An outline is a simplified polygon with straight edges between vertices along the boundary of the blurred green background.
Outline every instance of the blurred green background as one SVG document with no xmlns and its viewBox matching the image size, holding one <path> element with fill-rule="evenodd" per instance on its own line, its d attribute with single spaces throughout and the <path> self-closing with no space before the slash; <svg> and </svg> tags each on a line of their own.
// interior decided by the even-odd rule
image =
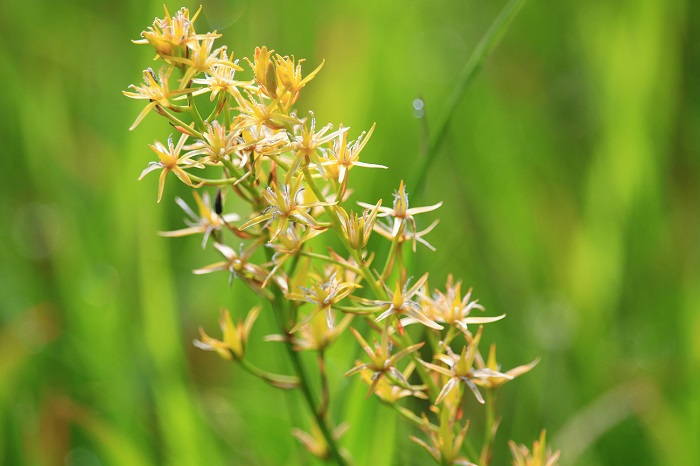
<svg viewBox="0 0 700 466">
<path fill-rule="evenodd" d="M 492 315 L 507 313 L 509 318 L 488 327 L 484 340 L 497 342 L 506 369 L 542 357 L 538 368 L 503 389 L 498 402 L 503 415 L 495 464 L 507 464 L 506 439 L 531 444 L 543 426 L 562 455 L 561 465 L 700 465 L 700 220 L 700 17 L 688 0 L 571 1 L 529 1 L 459 103 L 441 148 L 413 205 L 443 202 L 439 225 L 429 238 L 439 251 L 418 250 L 415 274 L 431 271 L 431 286 L 439 286 L 450 272 L 463 279 Z M 240 465 L 314 464 L 289 435 L 299 395 L 278 392 L 214 356 L 192 348 L 200 324 L 216 335 L 219 305 L 243 313 L 256 299 L 240 285 L 227 288 L 225 275 L 191 276 L 191 269 L 210 263 L 215 256 L 201 251 L 198 238 L 165 239 L 155 232 L 180 227 L 182 214 L 172 201 L 175 195 L 192 198 L 170 178 L 162 205 L 156 205 L 157 176 L 135 181 L 153 155 L 146 144 L 168 137 L 168 125 L 151 114 L 133 133 L 127 130 L 143 106 L 120 94 L 151 64 L 152 50 L 129 42 L 163 13 L 160 2 L 32 1 L 4 0 L 0 22 L 0 111 L 0 166 L 4 177 L 0 191 L 0 465 Z M 197 30 L 217 29 L 237 57 L 251 56 L 256 44 L 307 59 L 307 72 L 325 58 L 326 66 L 301 97 L 300 109 L 313 109 L 320 122 L 350 125 L 353 137 L 376 121 L 378 127 L 363 154 L 366 161 L 389 165 L 391 170 L 352 172 L 357 199 L 389 201 L 400 179 L 409 179 L 425 137 L 424 122 L 433 128 L 471 51 L 506 2 L 455 1 L 379 2 L 205 1 Z M 406 439 L 408 432 L 383 405 L 361 399 L 364 387 L 340 377 L 353 360 L 353 342 L 345 337 L 332 355 L 330 371 L 339 377 L 334 415 L 349 417 L 353 425 L 345 440 L 360 464 L 432 465 L 428 455 Z M 251 351 L 261 365 L 285 372 L 288 362 L 280 346 L 256 341 L 273 329 L 273 319 L 264 313 L 255 328 Z M 420 97 L 425 103 L 426 119 L 416 119 L 411 102 Z M 172 14 L 182 5 L 167 3 Z"/>
</svg>

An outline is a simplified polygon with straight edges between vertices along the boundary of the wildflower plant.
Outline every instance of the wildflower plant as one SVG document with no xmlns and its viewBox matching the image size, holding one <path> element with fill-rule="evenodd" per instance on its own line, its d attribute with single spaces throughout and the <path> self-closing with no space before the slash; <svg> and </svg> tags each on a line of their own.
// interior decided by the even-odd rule
<svg viewBox="0 0 700 466">
<path fill-rule="evenodd" d="M 276 388 L 300 390 L 309 412 L 308 432 L 296 426 L 292 433 L 313 455 L 340 465 L 352 464 L 352 453 L 342 448 L 342 432 L 353 427 L 331 416 L 331 403 L 325 352 L 345 333 L 351 333 L 361 356 L 344 374 L 367 383 L 367 397 L 375 396 L 416 427 L 413 439 L 440 465 L 490 465 L 498 423 L 495 412 L 495 394 L 501 385 L 531 370 L 537 361 L 504 372 L 496 362 L 494 345 L 485 361 L 480 345 L 485 327 L 505 317 L 480 315 L 485 309 L 450 275 L 443 289 L 430 289 L 428 273 L 412 280 L 403 258 L 419 244 L 434 249 L 425 239 L 437 222 L 420 229 L 423 217 L 441 207 L 441 201 L 426 207 L 409 206 L 408 188 L 401 180 L 390 204 L 382 200 L 365 203 L 352 199 L 350 185 L 359 169 L 386 169 L 383 165 L 359 160 L 375 129 L 374 125 L 352 141 L 350 127 L 317 126 L 314 114 L 301 115 L 293 108 L 305 87 L 317 76 L 324 62 L 307 74 L 302 61 L 260 46 L 245 63 L 250 72 L 241 79 L 246 67 L 224 46 L 216 46 L 217 32 L 197 33 L 188 9 L 182 7 L 173 17 L 167 12 L 133 42 L 154 48 L 157 71 L 144 71 L 145 84 L 123 94 L 147 102 L 131 129 L 153 112 L 169 121 L 172 132 L 165 143 L 155 141 L 151 147 L 158 157 L 146 167 L 140 177 L 161 170 L 156 199 L 162 201 L 168 172 L 193 189 L 196 211 L 180 198 L 175 200 L 188 216 L 185 228 L 161 234 L 165 236 L 201 235 L 201 247 L 215 249 L 222 259 L 194 270 L 194 274 L 221 273 L 248 286 L 261 302 L 248 312 L 221 310 L 221 340 L 202 329 L 195 345 L 236 363 Z M 294 373 L 279 376 L 256 366 L 248 359 L 247 344 L 256 319 L 264 311 L 275 315 L 279 333 L 264 338 L 284 345 Z M 511 445 L 515 464 L 555 464 L 558 454 L 543 456 L 544 435 L 530 455 L 529 450 Z M 468 419 L 463 408 L 469 397 L 484 406 L 485 434 L 470 436 Z M 343 248 L 319 250 L 316 238 L 323 235 L 335 236 Z M 226 197 L 237 196 L 247 208 L 234 212 L 224 212 Z M 367 249 L 373 234 L 388 241 L 384 252 Z M 299 354 L 304 351 L 316 353 L 313 366 Z M 321 378 L 319 389 L 309 381 Z"/>
</svg>

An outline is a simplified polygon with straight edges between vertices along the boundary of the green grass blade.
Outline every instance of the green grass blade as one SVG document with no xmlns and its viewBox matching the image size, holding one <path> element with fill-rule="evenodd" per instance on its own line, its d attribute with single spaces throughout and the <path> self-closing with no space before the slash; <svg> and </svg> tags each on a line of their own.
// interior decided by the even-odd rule
<svg viewBox="0 0 700 466">
<path fill-rule="evenodd" d="M 456 108 L 466 89 L 482 68 L 486 59 L 494 49 L 526 2 L 526 0 L 511 0 L 503 9 L 480 40 L 461 73 L 458 82 L 448 100 L 447 105 L 440 119 L 426 152 L 419 162 L 408 186 L 413 191 L 414 196 L 418 194 L 424 182 L 430 164 L 437 154 L 445 138 L 448 127 Z"/>
</svg>

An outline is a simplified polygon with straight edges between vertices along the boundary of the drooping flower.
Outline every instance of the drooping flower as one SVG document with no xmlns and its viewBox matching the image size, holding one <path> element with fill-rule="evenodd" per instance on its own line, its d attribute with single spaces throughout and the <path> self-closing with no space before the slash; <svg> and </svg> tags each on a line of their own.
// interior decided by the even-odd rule
<svg viewBox="0 0 700 466">
<path fill-rule="evenodd" d="M 200 213 L 196 214 L 180 197 L 176 197 L 176 202 L 189 217 L 185 222 L 188 226 L 187 228 L 165 232 L 160 232 L 160 236 L 171 237 L 178 237 L 196 234 L 203 234 L 202 244 L 202 248 L 204 248 L 211 234 L 220 230 L 231 222 L 240 220 L 239 214 L 233 213 L 218 215 L 212 207 L 209 193 L 205 192 L 201 198 L 196 190 L 193 194 Z"/>
<path fill-rule="evenodd" d="M 229 246 L 215 241 L 214 247 L 227 259 L 192 271 L 195 274 L 205 274 L 220 271 L 228 271 L 230 274 L 229 283 L 230 285 L 234 277 L 242 280 L 248 284 L 254 291 L 265 296 L 270 294 L 269 290 L 264 290 L 262 286 L 267 276 L 266 271 L 260 266 L 249 261 L 252 255 L 260 244 L 259 242 L 254 242 L 244 249 L 243 243 L 240 244 L 239 253 Z"/>
</svg>

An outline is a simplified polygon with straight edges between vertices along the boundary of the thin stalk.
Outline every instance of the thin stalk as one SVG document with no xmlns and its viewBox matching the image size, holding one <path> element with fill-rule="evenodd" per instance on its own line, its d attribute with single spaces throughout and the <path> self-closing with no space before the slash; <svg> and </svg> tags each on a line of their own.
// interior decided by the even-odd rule
<svg viewBox="0 0 700 466">
<path fill-rule="evenodd" d="M 205 119 L 205 123 L 211 123 L 221 112 L 226 104 L 226 93 L 220 93 L 217 99 L 216 105 L 208 117 Z M 227 128 L 231 125 L 225 121 L 225 125 Z"/>
<path fill-rule="evenodd" d="M 414 424 L 418 427 L 421 428 L 425 427 L 425 424 L 422 418 L 418 417 L 415 413 L 410 410 L 395 403 L 388 404 L 404 418 Z M 429 429 L 436 432 L 440 429 L 433 424 L 429 424 Z"/>
<path fill-rule="evenodd" d="M 199 183 L 204 183 L 205 185 L 216 186 L 226 186 L 230 185 L 234 183 L 239 180 L 236 178 L 210 179 L 197 176 L 192 174 L 188 172 L 189 178 Z"/>
<path fill-rule="evenodd" d="M 173 126 L 179 126 L 183 128 L 187 128 L 187 131 L 196 137 L 200 139 L 204 139 L 203 134 L 182 121 L 166 110 L 160 106 L 155 107 L 157 113 L 165 117 L 170 120 Z"/>
<path fill-rule="evenodd" d="M 299 386 L 310 412 L 312 413 L 317 424 L 320 429 L 329 449 L 330 455 L 336 462 L 340 466 L 348 466 L 346 461 L 340 453 L 339 448 L 325 419 L 316 408 L 316 404 L 310 389 L 306 372 L 298 352 L 293 349 L 290 343 L 285 345 L 292 361 L 295 371 L 298 375 L 300 382 Z"/>
<path fill-rule="evenodd" d="M 480 459 L 480 464 L 483 466 L 487 466 L 491 464 L 493 453 L 493 445 L 495 438 L 495 397 L 492 389 L 487 389 L 485 393 L 485 407 L 486 411 L 485 420 L 485 425 L 484 442 L 482 448 Z"/>
<path fill-rule="evenodd" d="M 191 93 L 187 95 L 190 114 L 191 114 L 198 128 L 203 131 L 206 126 L 198 110 L 197 109 L 196 104 L 194 98 Z M 189 83 L 188 86 L 189 88 Z"/>
<path fill-rule="evenodd" d="M 309 378 L 298 352 L 294 350 L 291 340 L 285 339 L 284 345 L 291 360 L 294 370 L 299 380 L 298 386 L 300 389 L 309 411 L 313 416 L 328 446 L 330 455 L 338 466 L 349 466 L 341 454 L 336 441 L 332 434 L 331 430 L 327 424 L 325 418 L 321 416 L 310 387 Z M 272 305 L 279 329 L 285 334 L 288 334 L 288 329 L 284 317 L 285 312 L 283 308 L 284 298 L 281 291 L 278 287 L 274 287 Z M 271 251 L 265 250 L 269 261 L 272 255 Z"/>
<path fill-rule="evenodd" d="M 236 187 L 241 186 L 248 192 L 253 200 L 253 204 L 259 200 L 259 196 L 257 190 L 251 185 L 249 176 L 244 182 L 240 182 Z M 226 170 L 236 176 L 239 180 L 243 179 L 243 175 L 240 174 L 240 170 L 236 168 L 230 160 L 226 158 L 222 158 L 222 162 L 225 166 Z"/>
<path fill-rule="evenodd" d="M 278 154 L 267 154 L 266 156 L 276 163 L 279 167 L 283 169 L 286 174 L 289 170 L 290 166 L 285 162 L 281 161 L 277 155 Z"/>
<path fill-rule="evenodd" d="M 336 215 L 331 206 L 326 205 L 322 206 L 329 217 L 334 230 L 346 249 L 353 257 L 360 268 L 361 274 L 372 290 L 377 298 L 385 297 L 385 293 L 374 279 L 370 270 L 363 262 L 359 254 L 349 243 L 347 239 L 342 233 L 342 228 Z M 308 186 L 309 186 L 319 200 L 324 199 L 324 196 L 316 184 L 308 167 L 304 167 L 303 173 Z"/>
<path fill-rule="evenodd" d="M 320 350 L 318 353 L 318 359 L 319 371 L 321 382 L 321 397 L 319 406 L 318 413 L 320 417 L 325 419 L 328 409 L 330 396 L 329 391 L 329 387 L 326 368 L 324 351 Z"/>
<path fill-rule="evenodd" d="M 428 169 L 436 156 L 444 140 L 451 120 L 459 102 L 468 86 L 479 73 L 485 61 L 494 49 L 527 0 L 510 0 L 491 25 L 479 42 L 468 60 L 459 77 L 458 82 L 448 100 L 447 105 L 440 119 L 433 137 L 424 156 L 418 160 L 418 164 L 410 183 L 415 195 L 422 189 Z"/>
<path fill-rule="evenodd" d="M 312 258 L 342 266 L 343 267 L 354 272 L 359 275 L 362 275 L 362 270 L 356 267 L 352 266 L 328 256 L 324 256 L 324 255 L 302 250 L 303 251 L 299 251 L 299 255 L 302 255 L 307 257 Z"/>
<path fill-rule="evenodd" d="M 403 234 L 404 225 L 400 229 L 398 233 L 392 241 L 391 246 L 384 265 L 381 275 L 382 280 L 386 280 L 391 272 L 393 265 L 397 248 Z"/>
<path fill-rule="evenodd" d="M 440 391 L 438 387 L 425 366 L 420 361 L 420 354 L 414 351 L 410 354 L 415 362 L 416 369 L 421 379 L 427 386 L 429 395 L 432 400 L 436 399 Z M 402 335 L 395 335 L 403 348 L 406 348 L 414 344 L 408 332 L 406 332 Z"/>
<path fill-rule="evenodd" d="M 292 389 L 299 385 L 298 377 L 292 376 L 274 374 L 259 368 L 246 359 L 244 358 L 238 360 L 242 367 L 248 372 L 253 375 L 278 388 Z"/>
</svg>

